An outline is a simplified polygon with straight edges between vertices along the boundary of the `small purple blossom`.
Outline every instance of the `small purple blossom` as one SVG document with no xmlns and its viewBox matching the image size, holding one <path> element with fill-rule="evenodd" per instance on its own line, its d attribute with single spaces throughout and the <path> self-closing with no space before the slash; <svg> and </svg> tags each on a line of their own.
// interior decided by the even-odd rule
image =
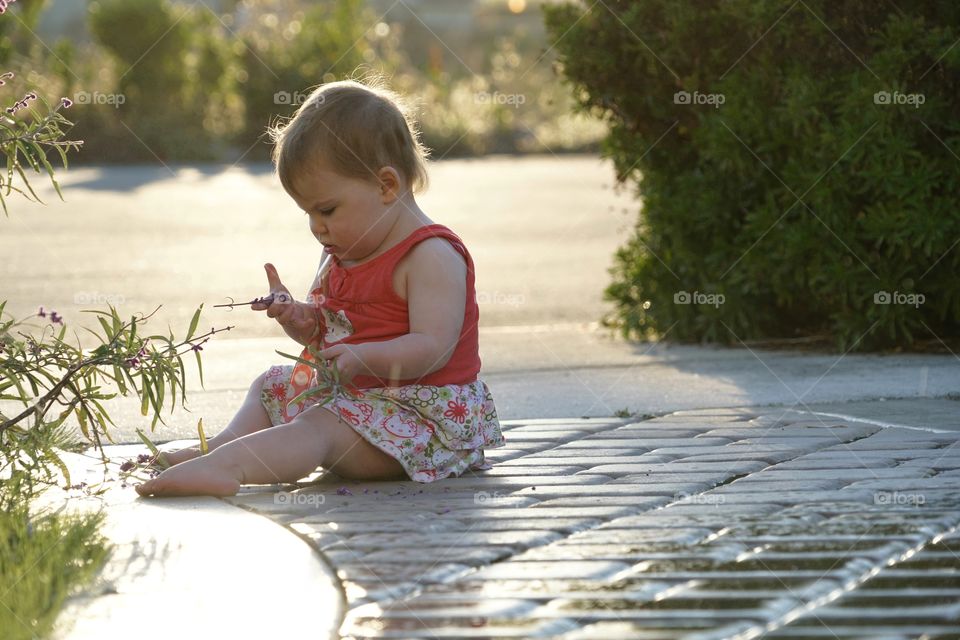
<svg viewBox="0 0 960 640">
<path fill-rule="evenodd" d="M 36 314 L 40 317 L 46 317 L 46 315 L 47 315 L 42 306 L 39 309 L 38 314 Z"/>
<path fill-rule="evenodd" d="M 5 12 L 9 5 L 16 1 L 17 0 L 0 0 L 0 14 L 6 13 Z"/>
<path fill-rule="evenodd" d="M 191 349 L 194 351 L 200 351 L 204 348 L 199 344 L 197 344 L 195 345 L 191 343 Z"/>
<path fill-rule="evenodd" d="M 32 92 L 28 92 L 24 97 L 24 98 L 16 102 L 13 106 L 6 109 L 7 113 L 12 115 L 27 107 L 29 101 L 38 99 L 36 93 Z M 0 0 L 1 4 L 4 0 Z"/>
<path fill-rule="evenodd" d="M 52 323 L 58 324 L 63 324 L 62 320 L 62 316 L 59 316 L 56 311 L 51 311 L 51 315 L 50 319 Z"/>
<path fill-rule="evenodd" d="M 126 472 L 130 471 L 136 467 L 136 464 L 132 461 L 127 460 L 120 467 L 121 472 Z"/>
<path fill-rule="evenodd" d="M 337 494 L 342 496 L 349 495 L 353 495 L 353 494 L 348 488 L 344 487 L 341 487 L 337 489 Z"/>
<path fill-rule="evenodd" d="M 73 101 L 68 98 L 64 97 L 62 98 L 61 99 L 61 107 L 67 109 L 65 108 L 69 108 L 73 105 Z"/>
<path fill-rule="evenodd" d="M 0 74 L 0 86 L 4 86 L 6 84 L 5 80 L 12 79 L 16 75 L 12 72 L 6 72 L 2 74 Z"/>
</svg>

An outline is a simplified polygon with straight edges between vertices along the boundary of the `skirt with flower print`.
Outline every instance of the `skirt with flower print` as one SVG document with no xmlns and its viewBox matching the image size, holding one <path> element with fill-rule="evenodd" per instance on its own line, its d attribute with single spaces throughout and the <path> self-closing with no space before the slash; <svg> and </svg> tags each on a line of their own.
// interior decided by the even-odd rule
<svg viewBox="0 0 960 640">
<path fill-rule="evenodd" d="M 505 445 L 492 396 L 486 384 L 480 379 L 466 385 L 413 385 L 356 390 L 353 396 L 344 395 L 323 405 L 368 441 L 398 461 L 412 481 L 428 483 L 453 475 L 458 476 L 468 470 L 484 470 L 492 468 L 484 455 L 484 448 L 497 448 Z M 304 410 L 320 401 L 316 395 L 295 405 L 288 402 L 303 386 L 304 380 L 293 382 L 292 375 L 302 375 L 302 368 L 291 365 L 274 365 L 267 371 L 261 393 L 261 399 L 273 425 L 285 424 Z"/>
</svg>

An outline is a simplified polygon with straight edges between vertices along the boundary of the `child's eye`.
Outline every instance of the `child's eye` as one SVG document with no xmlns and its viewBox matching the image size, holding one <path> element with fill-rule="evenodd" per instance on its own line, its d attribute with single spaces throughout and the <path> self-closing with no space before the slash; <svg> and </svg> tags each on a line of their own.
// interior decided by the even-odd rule
<svg viewBox="0 0 960 640">
<path fill-rule="evenodd" d="M 330 215 L 333 213 L 336 208 L 337 207 L 330 207 L 332 208 L 324 209 L 319 209 L 317 210 L 320 214 L 325 216 Z"/>
</svg>

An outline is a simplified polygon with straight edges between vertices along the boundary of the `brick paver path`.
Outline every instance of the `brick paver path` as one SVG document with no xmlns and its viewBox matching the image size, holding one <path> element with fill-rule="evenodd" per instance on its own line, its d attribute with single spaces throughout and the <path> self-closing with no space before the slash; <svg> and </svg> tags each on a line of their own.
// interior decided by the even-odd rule
<svg viewBox="0 0 960 640">
<path fill-rule="evenodd" d="M 340 632 L 348 638 L 538 638 L 586 639 L 767 638 L 960 638 L 960 448 L 957 434 L 875 426 L 770 409 L 760 415 L 727 409 L 678 413 L 640 422 L 613 419 L 514 421 L 503 424 L 509 448 L 489 452 L 498 464 L 489 472 L 423 485 L 411 482 L 355 483 L 327 475 L 308 488 L 250 487 L 229 501 L 268 515 L 309 539 L 333 563 L 343 583 L 349 614 Z"/>
</svg>

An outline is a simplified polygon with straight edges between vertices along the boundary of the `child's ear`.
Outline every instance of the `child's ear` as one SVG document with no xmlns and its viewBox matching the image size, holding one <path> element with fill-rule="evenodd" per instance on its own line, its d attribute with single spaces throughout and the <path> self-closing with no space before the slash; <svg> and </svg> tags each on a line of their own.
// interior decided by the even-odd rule
<svg viewBox="0 0 960 640">
<path fill-rule="evenodd" d="M 380 184 L 381 198 L 383 204 L 390 204 L 400 197 L 402 190 L 402 182 L 398 173 L 392 166 L 386 166 L 381 168 L 377 175 Z"/>
</svg>

